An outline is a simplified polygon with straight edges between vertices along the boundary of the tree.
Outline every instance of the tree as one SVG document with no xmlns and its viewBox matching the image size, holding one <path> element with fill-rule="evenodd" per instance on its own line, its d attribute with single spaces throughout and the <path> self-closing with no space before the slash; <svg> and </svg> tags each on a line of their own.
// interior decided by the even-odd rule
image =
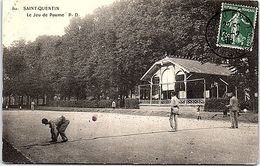
<svg viewBox="0 0 260 166">
<path fill-rule="evenodd" d="M 23 80 L 19 82 L 24 88 L 17 86 L 20 94 L 25 93 L 34 96 L 45 94 L 51 96 L 57 93 L 68 99 L 72 97 L 79 99 L 84 99 L 88 96 L 93 96 L 98 99 L 101 96 L 108 96 L 114 98 L 118 96 L 124 98 L 131 94 L 136 85 L 140 84 L 140 79 L 153 63 L 163 58 L 165 54 L 182 58 L 197 59 L 203 63 L 208 62 L 221 63 L 227 60 L 214 54 L 210 49 L 205 40 L 206 26 L 210 19 L 215 13 L 220 11 L 222 1 L 217 1 L 203 0 L 199 1 L 187 0 L 179 0 L 175 1 L 169 0 L 127 0 L 125 1 L 116 1 L 112 5 L 96 9 L 93 14 L 86 15 L 84 18 L 72 18 L 70 24 L 65 29 L 65 33 L 62 37 L 56 36 L 40 36 L 34 42 L 14 45 L 9 48 L 4 50 L 4 60 L 7 66 L 12 66 L 17 65 L 17 68 L 22 68 L 21 73 L 7 67 L 5 73 L 17 79 L 18 74 Z M 234 59 L 229 61 L 229 65 L 235 70 L 233 81 L 242 88 L 250 88 L 251 97 L 257 90 L 257 82 L 258 70 L 256 61 L 257 57 L 257 47 L 256 46 L 249 56 L 242 59 Z M 208 36 L 217 36 L 214 33 L 218 27 L 216 22 L 210 27 L 213 31 L 208 31 Z M 9 54 L 18 58 L 13 62 L 7 58 Z M 256 2 L 250 2 L 250 6 L 257 6 Z M 18 90 L 11 90 L 9 87 L 9 92 L 18 93 Z M 232 54 L 232 49 L 225 51 Z M 25 88 L 27 91 L 20 91 Z M 259 31 L 256 31 L 256 37 Z M 242 4 L 246 2 L 238 2 Z"/>
</svg>

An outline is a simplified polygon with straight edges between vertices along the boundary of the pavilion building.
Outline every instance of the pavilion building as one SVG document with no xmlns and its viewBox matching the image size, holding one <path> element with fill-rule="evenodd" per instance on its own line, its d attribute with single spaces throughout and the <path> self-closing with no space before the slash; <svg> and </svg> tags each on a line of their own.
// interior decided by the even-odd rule
<svg viewBox="0 0 260 166">
<path fill-rule="evenodd" d="M 207 98 L 221 98 L 225 96 L 228 92 L 229 84 L 227 81 L 228 78 L 232 73 L 227 66 L 222 64 L 220 65 L 208 62 L 203 64 L 196 60 L 177 58 L 164 57 L 165 58 L 154 63 L 149 69 L 142 77 L 141 80 L 144 84 L 138 86 L 139 93 L 140 105 L 167 105 L 170 103 L 171 95 L 171 91 L 176 91 L 180 100 L 180 105 L 204 105 Z"/>
</svg>

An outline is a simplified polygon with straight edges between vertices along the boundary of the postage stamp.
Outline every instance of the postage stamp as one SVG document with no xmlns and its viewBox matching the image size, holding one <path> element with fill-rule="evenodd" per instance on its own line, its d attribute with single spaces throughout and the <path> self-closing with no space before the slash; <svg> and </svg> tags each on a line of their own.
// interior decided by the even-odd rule
<svg viewBox="0 0 260 166">
<path fill-rule="evenodd" d="M 256 7 L 252 7 L 241 5 L 234 4 L 222 3 L 222 7 L 221 10 L 219 27 L 218 31 L 217 44 L 215 44 L 219 47 L 226 47 L 247 50 L 251 51 L 253 46 L 253 40 L 256 21 L 257 13 L 257 9 Z"/>
</svg>

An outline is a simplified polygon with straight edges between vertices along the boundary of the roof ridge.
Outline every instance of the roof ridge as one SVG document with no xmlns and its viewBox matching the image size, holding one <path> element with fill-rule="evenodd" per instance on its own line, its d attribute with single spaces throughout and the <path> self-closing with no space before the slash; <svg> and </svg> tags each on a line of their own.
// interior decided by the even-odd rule
<svg viewBox="0 0 260 166">
<path fill-rule="evenodd" d="M 178 57 L 167 57 L 170 59 L 177 59 L 186 60 L 200 62 L 202 65 L 208 63 L 213 64 L 218 66 L 221 65 L 228 65 L 225 63 L 216 63 L 208 61 L 203 63 L 204 62 L 197 60 L 199 59 L 190 59 Z"/>
<path fill-rule="evenodd" d="M 201 61 L 193 59 L 188 59 L 177 57 L 170 57 L 166 56 L 166 57 L 154 63 L 147 71 L 143 76 L 141 79 L 142 80 L 151 72 L 156 72 L 155 66 L 159 67 L 163 65 L 160 64 L 168 63 L 168 62 L 180 67 L 180 68 L 189 73 L 200 73 L 213 75 L 228 76 L 232 74 L 232 73 L 229 68 L 228 64 L 220 63 L 208 62 L 202 63 Z"/>
</svg>

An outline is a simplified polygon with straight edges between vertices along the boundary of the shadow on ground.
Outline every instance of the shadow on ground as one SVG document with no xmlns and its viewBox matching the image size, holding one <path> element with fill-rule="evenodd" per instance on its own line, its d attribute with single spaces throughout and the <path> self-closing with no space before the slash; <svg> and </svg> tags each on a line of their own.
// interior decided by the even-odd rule
<svg viewBox="0 0 260 166">
<path fill-rule="evenodd" d="M 173 133 L 177 133 L 170 130 L 166 130 L 162 131 L 157 131 L 147 132 L 135 133 L 119 135 L 102 136 L 90 138 L 82 138 L 74 140 L 67 141 L 70 142 L 87 141 L 95 140 L 99 139 L 114 138 L 126 137 L 130 136 L 145 135 L 153 134 L 164 133 L 172 132 Z M 42 143 L 39 143 L 26 145 L 20 146 L 22 147 L 26 147 L 28 149 L 35 146 L 46 146 L 63 143 L 64 142 L 51 143 L 46 142 Z M 224 128 L 228 129 L 230 127 L 207 127 L 209 128 L 204 128 L 188 129 L 183 129 L 177 132 L 194 131 L 199 130 L 216 129 L 222 129 Z"/>
<path fill-rule="evenodd" d="M 32 164 L 32 162 L 28 159 L 20 152 L 18 151 L 10 144 L 4 139 L 2 139 L 3 142 L 2 157 L 3 162 L 9 164 Z"/>
</svg>

